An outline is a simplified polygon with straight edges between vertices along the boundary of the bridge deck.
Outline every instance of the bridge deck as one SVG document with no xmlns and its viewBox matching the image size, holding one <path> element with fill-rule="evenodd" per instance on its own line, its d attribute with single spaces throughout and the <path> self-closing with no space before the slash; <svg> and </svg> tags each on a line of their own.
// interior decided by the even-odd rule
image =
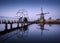
<svg viewBox="0 0 60 43">
<path fill-rule="evenodd" d="M 24 28 L 24 26 L 28 26 L 34 23 L 29 23 L 29 24 L 22 26 L 10 29 L 2 31 L 0 31 L 0 35 L 3 35 L 13 31 L 21 28 Z"/>
</svg>

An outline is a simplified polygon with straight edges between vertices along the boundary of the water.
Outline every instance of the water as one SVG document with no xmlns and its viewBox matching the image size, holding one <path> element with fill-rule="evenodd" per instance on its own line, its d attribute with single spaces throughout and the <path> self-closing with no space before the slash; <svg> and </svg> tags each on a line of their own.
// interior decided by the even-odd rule
<svg viewBox="0 0 60 43">
<path fill-rule="evenodd" d="M 38 42 L 46 43 L 44 42 L 49 43 L 58 43 L 60 40 L 60 24 L 45 24 L 41 23 L 39 24 L 31 24 L 33 25 L 26 26 L 23 28 L 21 28 L 17 30 L 11 32 L 4 35 L 0 36 L 0 42 L 3 43 L 19 43 L 22 42 L 20 43 L 24 42 L 23 43 L 27 42 L 25 43 L 30 42 L 32 43 L 35 42 L 37 43 Z M 3 31 L 4 30 L 4 24 L 2 25 L 1 23 L 0 26 L 0 31 Z M 13 27 L 17 25 L 15 23 Z M 9 27 L 9 26 L 8 25 L 8 27 Z"/>
</svg>

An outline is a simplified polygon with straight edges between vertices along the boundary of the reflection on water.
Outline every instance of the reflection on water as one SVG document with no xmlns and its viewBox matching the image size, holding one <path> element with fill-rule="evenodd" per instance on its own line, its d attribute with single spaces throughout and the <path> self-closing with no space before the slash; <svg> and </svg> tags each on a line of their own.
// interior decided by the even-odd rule
<svg viewBox="0 0 60 43">
<path fill-rule="evenodd" d="M 28 26 L 24 26 L 24 27 L 18 29 L 17 32 L 17 38 L 23 38 L 23 40 L 26 36 L 27 38 L 28 32 Z"/>
<path fill-rule="evenodd" d="M 23 43 L 28 42 L 54 42 L 52 43 L 59 42 L 60 40 L 60 25 L 56 24 L 58 25 L 53 24 L 55 25 L 51 25 L 50 23 L 50 25 L 42 23 L 38 24 L 34 24 L 27 26 L 25 26 L 16 30 L 1 36 L 0 37 L 0 42 L 5 43 L 13 43 L 11 42 L 16 43 L 25 42 Z"/>
<path fill-rule="evenodd" d="M 44 28 L 45 23 L 44 25 L 44 23 L 40 23 L 39 25 L 41 30 L 41 37 L 43 34 L 43 30 L 45 30 L 49 31 L 49 30 Z"/>
</svg>

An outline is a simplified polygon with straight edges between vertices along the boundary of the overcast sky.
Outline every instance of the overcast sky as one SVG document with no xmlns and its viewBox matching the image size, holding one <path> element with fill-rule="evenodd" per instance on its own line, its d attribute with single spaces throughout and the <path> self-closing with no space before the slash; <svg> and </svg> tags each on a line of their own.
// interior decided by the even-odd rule
<svg viewBox="0 0 60 43">
<path fill-rule="evenodd" d="M 0 16 L 5 16 L 12 17 L 16 16 L 17 11 L 20 9 L 26 9 L 28 12 L 28 14 L 31 20 L 32 19 L 33 20 L 38 18 L 40 17 L 36 15 L 40 13 L 41 13 L 41 7 L 43 7 L 44 13 L 45 13 L 49 12 L 50 13 L 45 15 L 45 19 L 49 19 L 47 18 L 52 17 L 54 19 L 60 18 L 60 0 L 0 0 Z"/>
</svg>

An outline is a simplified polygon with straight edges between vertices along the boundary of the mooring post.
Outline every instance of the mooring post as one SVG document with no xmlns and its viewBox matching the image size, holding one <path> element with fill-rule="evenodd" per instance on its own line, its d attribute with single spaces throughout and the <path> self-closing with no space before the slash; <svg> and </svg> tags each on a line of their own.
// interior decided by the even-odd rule
<svg viewBox="0 0 60 43">
<path fill-rule="evenodd" d="M 8 30 L 8 24 L 6 22 L 5 26 L 5 30 Z"/>
</svg>

